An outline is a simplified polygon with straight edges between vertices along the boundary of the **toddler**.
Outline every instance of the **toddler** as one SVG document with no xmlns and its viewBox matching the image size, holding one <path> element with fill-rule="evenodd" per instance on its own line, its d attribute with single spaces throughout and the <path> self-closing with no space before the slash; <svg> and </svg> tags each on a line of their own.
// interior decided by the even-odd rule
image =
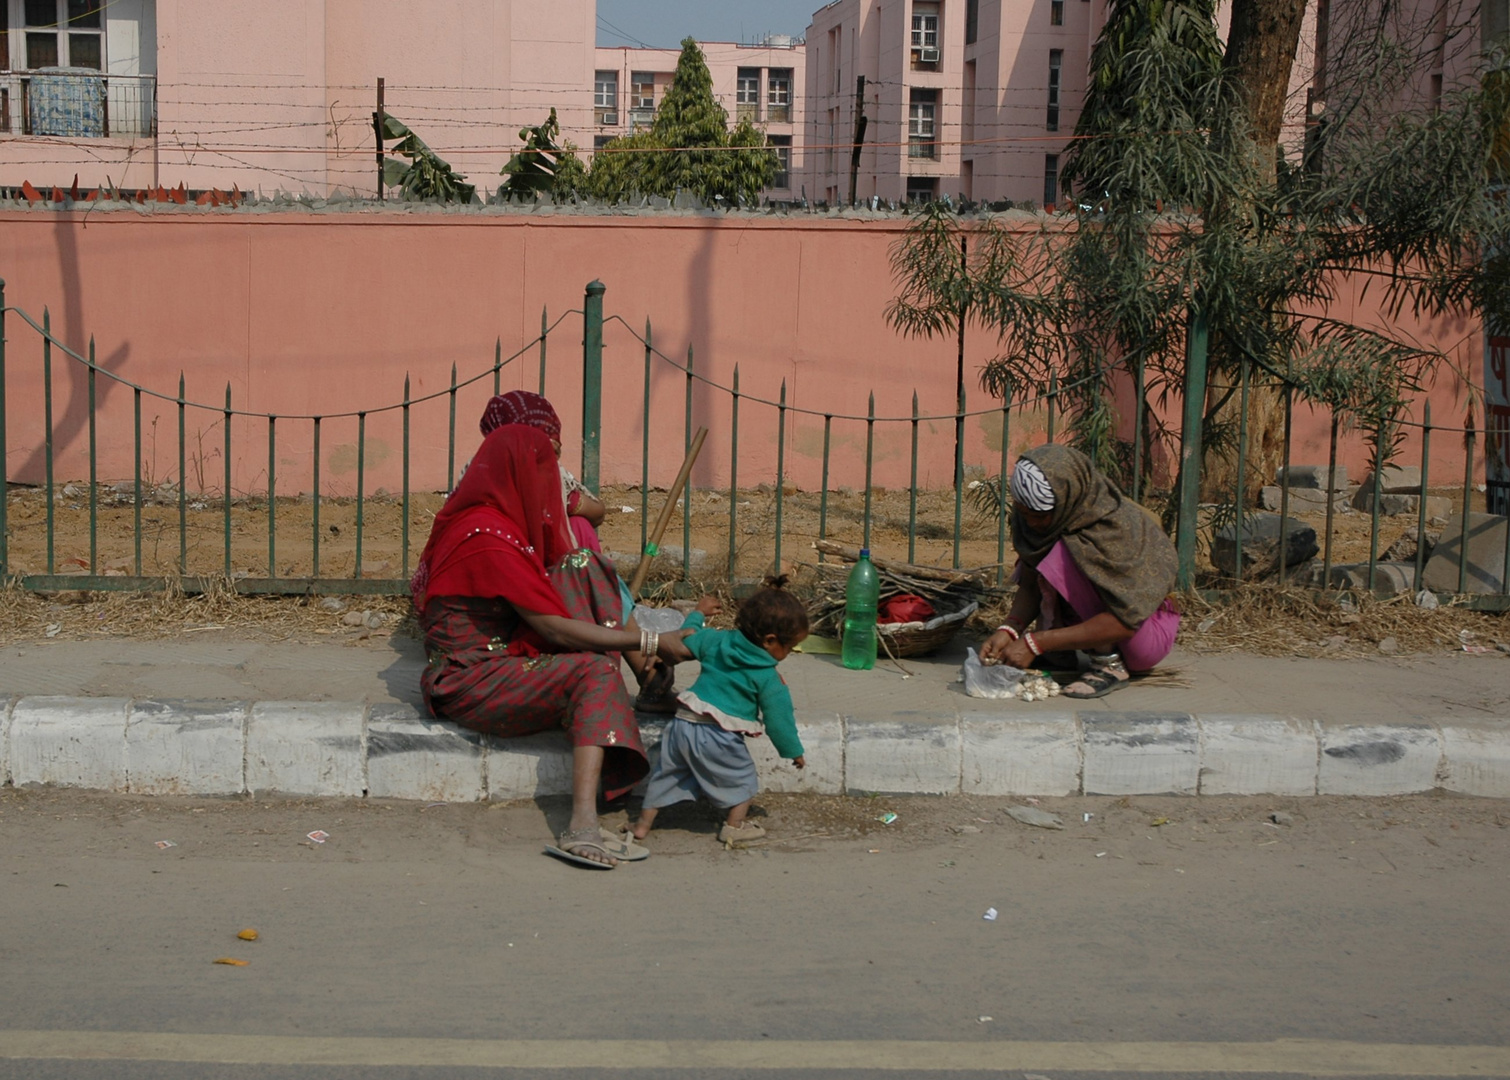
<svg viewBox="0 0 1510 1080">
<path fill-rule="evenodd" d="M 739 606 L 734 632 L 706 629 L 700 612 L 691 613 L 687 623 L 697 627 L 683 642 L 701 664 L 701 672 L 691 688 L 678 694 L 678 707 L 662 738 L 657 764 L 649 780 L 640 818 L 628 831 L 639 841 L 648 835 L 660 808 L 703 795 L 728 813 L 718 839 L 729 844 L 760 839 L 766 831 L 745 818 L 758 788 L 757 771 L 744 739 L 767 733 L 778 753 L 800 769 L 805 767 L 804 749 L 798 737 L 790 693 L 775 668 L 808 635 L 808 618 L 803 604 L 785 588 L 787 576 L 774 578 Z"/>
</svg>

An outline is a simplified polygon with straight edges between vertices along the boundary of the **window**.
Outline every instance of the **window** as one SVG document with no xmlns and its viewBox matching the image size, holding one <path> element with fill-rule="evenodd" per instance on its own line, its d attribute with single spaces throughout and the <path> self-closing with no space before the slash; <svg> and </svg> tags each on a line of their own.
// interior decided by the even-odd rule
<svg viewBox="0 0 1510 1080">
<path fill-rule="evenodd" d="M 840 38 L 842 27 L 836 27 L 829 32 L 830 50 L 829 48 L 830 62 L 833 73 L 833 89 L 836 94 L 842 91 L 842 74 Z"/>
<path fill-rule="evenodd" d="M 831 174 L 835 171 L 835 144 L 837 125 L 838 110 L 831 108 L 828 114 L 828 130 L 825 148 L 825 172 Z"/>
<path fill-rule="evenodd" d="M 0 88 L 0 130 L 16 134 L 76 137 L 147 136 L 154 133 L 156 44 L 153 34 L 155 0 L 134 0 L 116 5 L 110 17 L 108 34 L 104 12 L 112 0 L 0 0 L 0 69 L 14 72 Z"/>
<path fill-rule="evenodd" d="M 973 44 L 977 41 L 978 35 L 979 9 L 979 0 L 967 0 L 965 34 L 965 44 Z"/>
<path fill-rule="evenodd" d="M 781 69 L 771 68 L 768 75 L 767 120 L 776 123 L 788 123 L 791 119 L 791 97 L 792 69 Z"/>
<path fill-rule="evenodd" d="M 618 124 L 618 87 L 617 82 L 618 72 L 610 70 L 600 70 L 595 72 L 594 83 L 594 103 L 595 119 L 598 124 Z"/>
<path fill-rule="evenodd" d="M 1043 202 L 1046 209 L 1050 209 L 1058 203 L 1059 189 L 1059 155 L 1055 154 L 1045 155 Z"/>
<path fill-rule="evenodd" d="M 104 70 L 102 11 L 106 0 L 25 0 L 21 5 L 25 40 L 24 51 L 27 68 L 68 67 Z"/>
<path fill-rule="evenodd" d="M 909 203 L 926 203 L 936 201 L 938 189 L 938 179 L 934 177 L 907 177 L 906 198 Z"/>
<path fill-rule="evenodd" d="M 1059 130 L 1060 89 L 1062 62 L 1062 50 L 1051 50 L 1049 56 L 1048 98 L 1047 105 L 1046 130 L 1053 132 Z"/>
<path fill-rule="evenodd" d="M 598 134 L 594 136 L 594 152 L 602 150 L 618 137 L 613 135 Z"/>
<path fill-rule="evenodd" d="M 655 109 L 654 88 L 654 72 L 632 72 L 630 78 L 630 96 L 631 120 L 633 124 L 647 126 L 653 122 Z"/>
<path fill-rule="evenodd" d="M 909 158 L 937 159 L 938 155 L 938 146 L 935 140 L 935 125 L 938 96 L 937 89 L 922 89 L 914 88 L 910 92 L 908 135 L 909 139 Z"/>
<path fill-rule="evenodd" d="M 922 0 L 914 0 L 911 27 L 911 47 L 913 51 L 928 50 L 937 50 L 939 46 L 939 3 Z"/>
<path fill-rule="evenodd" d="M 738 68 L 737 73 L 736 104 L 736 120 L 759 121 L 759 108 L 761 73 L 759 68 Z"/>
<path fill-rule="evenodd" d="M 775 152 L 779 161 L 779 170 L 770 186 L 777 189 L 785 189 L 790 187 L 790 173 L 792 136 L 773 135 L 767 137 L 767 143 Z"/>
<path fill-rule="evenodd" d="M 1050 19 L 1051 25 L 1058 26 L 1063 25 L 1064 7 L 1064 0 L 1051 0 L 1050 13 Z"/>
</svg>

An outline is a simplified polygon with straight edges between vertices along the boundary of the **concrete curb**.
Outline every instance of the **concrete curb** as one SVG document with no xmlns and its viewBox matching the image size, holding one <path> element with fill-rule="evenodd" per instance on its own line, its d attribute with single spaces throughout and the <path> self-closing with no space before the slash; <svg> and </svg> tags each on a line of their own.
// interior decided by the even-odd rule
<svg viewBox="0 0 1510 1080">
<path fill-rule="evenodd" d="M 1163 712 L 1077 713 L 1058 711 L 1009 717 L 979 708 L 951 715 L 896 713 L 880 716 L 815 715 L 798 722 L 809 766 L 800 773 L 777 757 L 766 739 L 750 743 L 766 790 L 778 792 L 1059 796 L 1076 794 L 1315 795 L 1385 796 L 1437 790 L 1510 799 L 1510 723 L 1414 717 L 1396 724 L 1343 724 L 1286 716 Z M 83 788 L 144 794 L 358 796 L 451 802 L 518 799 L 567 793 L 570 779 L 569 746 L 557 732 L 506 741 L 486 738 L 425 716 L 406 705 L 315 702 L 211 702 L 39 696 L 5 700 L 0 709 L 0 783 Z M 642 717 L 645 740 L 653 755 L 663 723 Z"/>
</svg>

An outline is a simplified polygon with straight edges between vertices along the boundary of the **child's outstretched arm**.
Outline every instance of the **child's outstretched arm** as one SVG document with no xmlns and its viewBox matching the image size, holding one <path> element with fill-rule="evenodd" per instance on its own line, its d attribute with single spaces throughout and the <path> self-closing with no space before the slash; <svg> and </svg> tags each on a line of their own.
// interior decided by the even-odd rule
<svg viewBox="0 0 1510 1080">
<path fill-rule="evenodd" d="M 783 680 L 776 672 L 770 671 L 769 676 L 760 683 L 757 702 L 761 720 L 765 727 L 766 734 L 781 757 L 797 762 L 801 760 L 800 768 L 805 765 L 805 751 L 798 735 L 790 692 Z"/>
</svg>

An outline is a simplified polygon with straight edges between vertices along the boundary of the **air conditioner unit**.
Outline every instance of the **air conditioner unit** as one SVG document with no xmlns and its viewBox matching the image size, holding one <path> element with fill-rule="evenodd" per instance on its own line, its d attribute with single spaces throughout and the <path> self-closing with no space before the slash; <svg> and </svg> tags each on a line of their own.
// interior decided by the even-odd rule
<svg viewBox="0 0 1510 1080">
<path fill-rule="evenodd" d="M 922 47 L 919 51 L 919 62 L 926 63 L 937 63 L 940 59 L 940 48 L 936 47 Z"/>
<path fill-rule="evenodd" d="M 600 124 L 607 126 L 616 126 L 619 122 L 619 118 L 617 112 L 605 112 L 601 114 Z"/>
</svg>

